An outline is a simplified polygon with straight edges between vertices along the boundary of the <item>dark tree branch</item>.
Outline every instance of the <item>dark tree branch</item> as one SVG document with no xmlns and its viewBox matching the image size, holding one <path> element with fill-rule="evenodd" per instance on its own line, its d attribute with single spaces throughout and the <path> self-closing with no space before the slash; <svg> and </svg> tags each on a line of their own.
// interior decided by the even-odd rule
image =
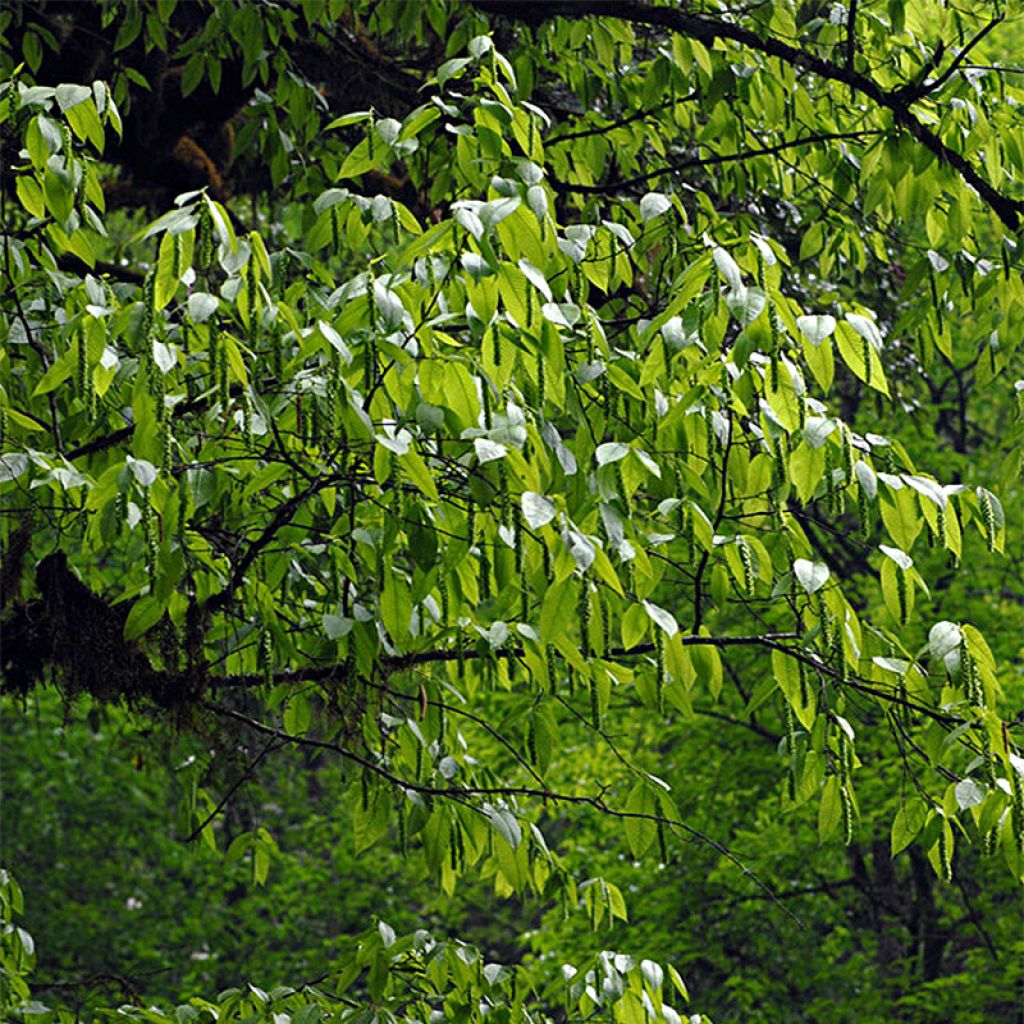
<svg viewBox="0 0 1024 1024">
<path fill-rule="evenodd" d="M 663 175 L 689 169 L 701 168 L 736 162 L 741 162 L 758 157 L 775 155 L 790 149 L 826 142 L 859 139 L 886 134 L 879 130 L 836 133 L 825 133 L 782 142 L 771 146 L 727 154 L 717 154 L 706 158 L 695 157 L 677 161 L 652 171 L 637 175 L 631 178 L 597 185 L 573 184 L 557 181 L 549 176 L 552 186 L 558 190 L 583 194 L 605 194 L 619 191 Z"/>
<path fill-rule="evenodd" d="M 542 4 L 515 4 L 497 3 L 492 0 L 472 0 L 478 8 L 489 13 L 499 13 L 537 23 L 556 16 L 578 19 L 596 16 L 612 17 L 677 33 L 710 45 L 720 41 L 731 41 L 770 57 L 775 57 L 788 66 L 810 72 L 826 80 L 845 84 L 891 114 L 895 123 L 957 173 L 991 208 L 1009 229 L 1016 230 L 1024 212 L 1024 202 L 1005 195 L 983 177 L 963 155 L 947 146 L 938 135 L 911 112 L 910 107 L 920 96 L 915 85 L 890 91 L 884 89 L 872 78 L 849 67 L 838 65 L 807 50 L 772 36 L 762 36 L 745 26 L 689 12 L 684 8 L 672 6 L 652 6 L 644 0 L 587 0 L 583 2 L 553 2 Z"/>
<path fill-rule="evenodd" d="M 261 734 L 278 741 L 332 752 L 359 765 L 395 787 L 429 796 L 466 802 L 471 797 L 511 798 L 518 797 L 579 806 L 588 806 L 608 816 L 623 820 L 645 820 L 684 833 L 727 859 L 762 890 L 768 898 L 794 920 L 798 920 L 775 895 L 769 886 L 756 875 L 727 847 L 707 834 L 680 820 L 662 815 L 622 810 L 609 806 L 602 795 L 594 796 L 570 794 L 529 786 L 433 786 L 397 776 L 382 765 L 337 743 L 306 736 L 293 736 L 235 710 L 208 701 L 205 706 L 212 714 L 233 719 Z"/>
<path fill-rule="evenodd" d="M 925 92 L 930 93 L 937 92 L 963 65 L 970 52 L 1000 23 L 1004 20 L 1003 15 L 1000 14 L 984 26 L 964 47 L 943 74 L 937 79 L 928 83 Z"/>
</svg>

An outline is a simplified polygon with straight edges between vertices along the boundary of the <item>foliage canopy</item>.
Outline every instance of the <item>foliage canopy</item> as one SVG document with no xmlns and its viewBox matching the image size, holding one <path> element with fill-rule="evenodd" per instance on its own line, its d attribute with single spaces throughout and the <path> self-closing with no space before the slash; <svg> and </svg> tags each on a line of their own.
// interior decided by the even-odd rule
<svg viewBox="0 0 1024 1024">
<path fill-rule="evenodd" d="M 1024 760 L 1019 749 L 1021 393 L 1021 80 L 1002 66 L 1022 14 L 1018 4 L 912 2 L 687 7 L 636 0 L 536 3 L 40 4 L 0 8 L 3 245 L 0 380 L 4 689 L 13 707 L 53 685 L 66 703 L 201 739 L 186 776 L 182 835 L 264 884 L 279 851 L 266 822 L 231 825 L 231 800 L 282 750 L 337 764 L 332 784 L 359 859 L 397 848 L 451 896 L 483 879 L 498 893 L 614 930 L 623 954 L 568 942 L 520 966 L 489 962 L 469 945 L 375 922 L 308 984 L 196 994 L 175 1020 L 539 1020 L 674 1021 L 731 1006 L 692 1004 L 667 942 L 647 955 L 612 860 L 590 871 L 565 822 L 651 866 L 701 853 L 709 886 L 722 874 L 784 916 L 779 881 L 743 856 L 742 831 L 793 825 L 796 861 L 817 842 L 893 874 L 910 862 L 917 900 L 980 873 L 1004 895 L 1024 877 Z M 28 933 L 7 929 L 1 1007 L 27 1015 Z M 922 925 L 920 961 L 905 976 L 936 980 L 943 953 Z M 978 1007 L 1010 1014 L 1013 996 L 1001 982 L 981 992 Z M 140 1003 L 109 1012 L 143 1021 L 173 1018 Z M 733 762 L 737 731 L 769 746 Z M 21 912 L 18 886 L 5 875 L 2 908 Z M 743 806 L 751 773 L 759 777 L 757 802 Z"/>
</svg>

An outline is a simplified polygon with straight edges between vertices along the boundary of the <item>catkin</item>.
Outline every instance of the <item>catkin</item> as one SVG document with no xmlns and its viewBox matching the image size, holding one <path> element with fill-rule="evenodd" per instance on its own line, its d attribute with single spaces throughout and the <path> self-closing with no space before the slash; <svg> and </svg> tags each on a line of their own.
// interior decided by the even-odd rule
<svg viewBox="0 0 1024 1024">
<path fill-rule="evenodd" d="M 755 577 L 753 561 L 753 555 L 749 541 L 746 537 L 741 535 L 736 540 L 743 572 L 744 588 L 747 594 L 753 594 L 755 587 Z"/>
<path fill-rule="evenodd" d="M 952 882 L 952 852 L 950 848 L 950 841 L 947 832 L 948 827 L 943 820 L 939 834 L 938 845 L 939 858 L 942 880 L 948 884 Z"/>
<path fill-rule="evenodd" d="M 995 513 L 991 498 L 988 492 L 982 488 L 978 496 L 980 510 L 984 527 L 986 543 L 989 551 L 995 551 L 997 532 Z"/>
<path fill-rule="evenodd" d="M 214 246 L 212 216 L 207 201 L 200 201 L 198 220 L 196 231 L 196 261 L 198 269 L 202 271 L 208 270 L 212 263 L 214 255 Z"/>
<path fill-rule="evenodd" d="M 842 812 L 842 818 L 844 834 L 844 842 L 848 847 L 853 842 L 854 834 L 854 811 L 852 795 L 848 784 L 841 784 L 839 789 Z"/>
<path fill-rule="evenodd" d="M 582 578 L 579 599 L 578 613 L 580 621 L 580 632 L 581 640 L 580 644 L 582 657 L 586 660 L 591 656 L 590 639 L 590 599 L 589 586 L 585 573 Z"/>
<path fill-rule="evenodd" d="M 906 571 L 897 566 L 895 574 L 896 587 L 897 591 L 898 615 L 900 625 L 906 625 L 909 619 L 909 589 Z"/>
</svg>

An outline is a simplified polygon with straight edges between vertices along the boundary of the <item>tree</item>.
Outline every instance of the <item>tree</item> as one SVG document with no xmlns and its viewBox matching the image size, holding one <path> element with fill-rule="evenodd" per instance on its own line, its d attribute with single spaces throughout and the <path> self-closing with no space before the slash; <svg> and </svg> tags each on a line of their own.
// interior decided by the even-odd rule
<svg viewBox="0 0 1024 1024">
<path fill-rule="evenodd" d="M 1009 619 L 1020 625 L 1019 511 L 1021 418 L 1018 344 L 1019 86 L 1001 63 L 1018 5 L 762 5 L 740 13 L 624 0 L 538 4 L 421 2 L 4 7 L 3 175 L 2 428 L 4 690 L 17 701 L 54 685 L 69 709 L 114 707 L 203 741 L 182 834 L 266 880 L 276 843 L 263 822 L 226 826 L 233 800 L 280 750 L 336 760 L 357 854 L 393 844 L 453 893 L 472 878 L 613 928 L 630 914 L 612 870 L 589 872 L 560 830 L 620 826 L 626 850 L 641 864 L 667 863 L 691 842 L 709 856 L 709 888 L 725 875 L 784 912 L 784 873 L 759 873 L 732 841 L 746 824 L 848 848 L 853 884 L 876 894 L 906 871 L 916 897 L 907 946 L 923 950 L 911 974 L 934 982 L 953 932 L 936 933 L 936 888 L 984 874 L 998 890 L 1024 876 L 1024 764 L 1014 739 L 1021 688 Z M 330 968 L 329 986 L 223 995 L 219 1018 L 288 1011 L 294 1019 L 508 1015 L 676 1019 L 687 991 L 665 945 L 616 955 L 577 941 L 564 972 L 488 964 L 468 947 L 379 922 Z M 708 778 L 730 827 L 699 808 L 687 778 L 694 735 L 712 750 Z M 779 758 L 729 761 L 740 731 L 775 744 Z M 19 976 L 28 947 L 11 931 L 10 977 Z M 984 1004 L 1003 1013 L 1013 1000 L 995 984 Z M 4 996 L 12 1013 L 28 996 L 17 983 Z M 244 755 L 221 775 L 218 749 Z"/>
</svg>

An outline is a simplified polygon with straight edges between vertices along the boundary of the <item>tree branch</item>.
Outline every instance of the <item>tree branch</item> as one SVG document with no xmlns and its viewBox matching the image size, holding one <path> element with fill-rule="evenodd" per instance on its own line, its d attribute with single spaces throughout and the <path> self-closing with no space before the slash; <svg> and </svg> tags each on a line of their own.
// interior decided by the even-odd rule
<svg viewBox="0 0 1024 1024">
<path fill-rule="evenodd" d="M 718 154 L 704 158 L 696 157 L 674 162 L 663 167 L 630 178 L 597 185 L 573 184 L 558 181 L 549 176 L 552 186 L 558 190 L 583 194 L 607 194 L 639 184 L 664 174 L 734 162 L 740 162 L 760 156 L 771 156 L 790 149 L 825 142 L 858 139 L 886 134 L 880 130 L 834 133 L 824 133 L 786 141 L 767 147 L 727 154 Z"/>
<path fill-rule="evenodd" d="M 770 57 L 774 57 L 791 67 L 808 71 L 826 80 L 845 84 L 891 114 L 896 124 L 907 131 L 917 141 L 959 174 L 963 181 L 972 187 L 1010 230 L 1017 230 L 1024 212 L 1024 202 L 1007 197 L 985 179 L 963 155 L 948 146 L 908 108 L 919 98 L 914 87 L 886 91 L 872 78 L 850 67 L 838 65 L 800 47 L 771 36 L 761 36 L 745 26 L 692 13 L 680 7 L 652 6 L 645 0 L 588 0 L 584 2 L 554 2 L 543 4 L 514 4 L 496 3 L 491 0 L 474 0 L 475 6 L 489 13 L 500 13 L 534 22 L 557 16 L 579 19 L 595 16 L 613 17 L 633 23 L 665 29 L 710 45 L 723 40 L 733 42 Z"/>
</svg>

